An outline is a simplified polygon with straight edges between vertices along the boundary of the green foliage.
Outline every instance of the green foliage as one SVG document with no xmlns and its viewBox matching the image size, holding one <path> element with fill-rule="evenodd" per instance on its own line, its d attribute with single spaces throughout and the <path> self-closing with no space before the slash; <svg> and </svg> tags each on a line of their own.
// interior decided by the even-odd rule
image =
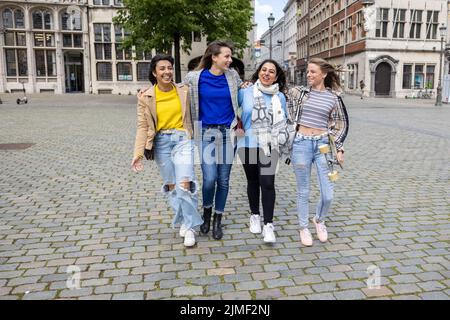
<svg viewBox="0 0 450 320">
<path fill-rule="evenodd" d="M 172 45 L 177 36 L 181 40 L 182 50 L 189 53 L 191 48 L 192 32 L 198 32 L 207 37 L 207 42 L 219 39 L 231 40 L 239 51 L 247 47 L 247 32 L 252 29 L 252 18 L 253 12 L 250 1 L 240 0 L 124 0 L 124 9 L 119 10 L 118 16 L 114 18 L 114 22 L 123 26 L 131 34 L 124 40 L 124 47 L 136 46 L 138 51 L 155 49 L 160 52 L 170 52 Z"/>
</svg>

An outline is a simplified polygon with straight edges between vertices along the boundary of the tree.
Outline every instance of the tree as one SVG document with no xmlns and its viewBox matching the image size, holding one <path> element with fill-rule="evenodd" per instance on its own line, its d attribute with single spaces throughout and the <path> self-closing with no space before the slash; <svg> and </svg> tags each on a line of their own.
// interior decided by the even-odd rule
<svg viewBox="0 0 450 320">
<path fill-rule="evenodd" d="M 248 46 L 247 32 L 251 30 L 253 25 L 252 17 L 253 13 L 250 1 L 240 0 L 123 0 L 124 8 L 119 10 L 118 15 L 114 18 L 114 22 L 120 25 L 131 34 L 122 42 L 125 49 L 134 46 L 140 51 L 150 51 L 155 48 L 158 52 L 171 53 L 173 44 L 175 51 L 175 74 L 177 83 L 181 81 L 180 57 L 180 49 L 188 53 L 192 44 L 192 32 L 198 32 L 207 37 L 208 42 L 218 39 L 229 40 L 233 42 L 239 56 L 243 55 L 241 50 Z"/>
</svg>

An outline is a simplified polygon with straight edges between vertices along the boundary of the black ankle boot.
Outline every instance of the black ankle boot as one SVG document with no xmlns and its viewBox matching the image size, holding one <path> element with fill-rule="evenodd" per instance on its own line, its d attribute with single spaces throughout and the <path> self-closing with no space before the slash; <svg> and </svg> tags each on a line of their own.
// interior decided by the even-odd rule
<svg viewBox="0 0 450 320">
<path fill-rule="evenodd" d="M 213 229 L 212 234 L 213 232 L 213 237 L 215 240 L 219 240 L 222 239 L 223 235 L 221 222 L 222 216 L 222 214 L 214 214 L 213 221 Z"/>
<path fill-rule="evenodd" d="M 203 221 L 204 221 L 202 225 L 200 226 L 200 230 L 203 234 L 207 234 L 208 233 L 210 229 L 210 225 L 212 210 L 212 208 L 204 208 Z"/>
</svg>

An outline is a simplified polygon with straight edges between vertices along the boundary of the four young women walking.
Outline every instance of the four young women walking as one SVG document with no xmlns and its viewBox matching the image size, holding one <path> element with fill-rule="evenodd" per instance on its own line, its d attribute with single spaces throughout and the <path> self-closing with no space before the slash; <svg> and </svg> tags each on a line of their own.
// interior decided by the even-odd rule
<svg viewBox="0 0 450 320">
<path fill-rule="evenodd" d="M 172 225 L 181 224 L 180 236 L 184 237 L 184 246 L 192 246 L 196 243 L 194 227 L 199 226 L 203 234 L 209 233 L 213 207 L 213 239 L 220 240 L 223 235 L 221 224 L 229 189 L 229 178 L 236 148 L 247 178 L 247 193 L 250 209 L 250 233 L 263 233 L 264 242 L 272 243 L 276 241 L 273 222 L 275 199 L 275 175 L 280 155 L 277 139 L 276 123 L 285 123 L 288 118 L 296 127 L 295 139 L 290 141 L 292 163 L 297 182 L 297 205 L 301 244 L 308 246 L 312 245 L 312 237 L 308 227 L 311 165 L 316 165 L 320 191 L 320 197 L 313 220 L 319 240 L 325 242 L 328 237 L 325 221 L 333 198 L 333 185 L 328 176 L 330 172 L 325 155 L 318 150 L 321 145 L 329 145 L 332 138 L 336 146 L 338 162 L 342 164 L 344 151 L 343 144 L 348 132 L 348 118 L 344 103 L 337 92 L 340 88 L 339 77 L 335 68 L 323 59 L 314 58 L 309 61 L 307 73 L 308 87 L 294 87 L 287 91 L 284 72 L 274 60 L 265 60 L 258 68 L 252 78 L 253 86 L 239 90 L 243 83 L 236 71 L 231 68 L 233 48 L 228 42 L 215 41 L 208 46 L 197 70 L 188 73 L 183 84 L 173 84 L 173 58 L 166 55 L 156 55 L 151 62 L 151 79 L 153 86 L 140 94 L 138 100 L 138 124 L 132 168 L 137 172 L 143 169 L 142 157 L 152 158 L 153 153 L 164 182 L 162 191 L 166 194 L 175 213 Z M 203 182 L 202 186 L 203 202 L 203 220 L 197 209 L 197 184 L 194 171 L 194 139 L 199 147 Z M 235 130 L 240 120 L 245 133 L 238 137 Z M 259 209 L 260 197 L 262 201 L 264 224 L 262 230 Z M 288 99 L 287 109 L 285 94 L 286 90 Z"/>
</svg>

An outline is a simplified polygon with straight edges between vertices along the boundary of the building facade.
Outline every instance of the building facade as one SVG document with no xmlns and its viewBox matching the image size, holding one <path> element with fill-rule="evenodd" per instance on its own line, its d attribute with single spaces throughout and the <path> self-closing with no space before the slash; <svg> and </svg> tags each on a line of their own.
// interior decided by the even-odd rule
<svg viewBox="0 0 450 320">
<path fill-rule="evenodd" d="M 138 52 L 133 49 L 125 50 L 120 46 L 128 32 L 112 22 L 119 9 L 123 8 L 122 0 L 0 0 L 0 92 L 20 92 L 23 85 L 27 93 L 53 92 L 58 94 L 63 93 L 78 92 L 98 94 L 106 93 L 119 94 L 134 94 L 141 88 L 147 86 L 151 59 L 153 52 Z M 192 49 L 189 55 L 182 52 L 180 65 L 183 77 L 195 63 L 195 59 L 202 56 L 207 45 L 206 39 L 199 34 L 193 33 Z M 250 74 L 253 70 L 252 56 L 252 46 L 244 51 L 244 59 L 234 59 L 245 77 L 244 71 Z M 250 43 L 253 44 L 254 30 L 248 33 Z"/>
<path fill-rule="evenodd" d="M 283 10 L 285 15 L 284 18 L 284 37 L 282 46 L 283 50 L 284 69 L 286 70 L 286 75 L 288 83 L 295 83 L 295 69 L 297 57 L 297 0 L 288 0 L 288 1 Z"/>
<path fill-rule="evenodd" d="M 359 92 L 359 82 L 364 80 L 365 86 L 364 95 L 369 96 L 396 97 L 412 96 L 417 90 L 435 92 L 438 84 L 440 46 L 439 25 L 447 26 L 447 1 L 441 0 L 424 1 L 416 0 L 398 0 L 394 2 L 389 0 L 299 0 L 298 5 L 302 13 L 298 20 L 298 49 L 297 72 L 304 75 L 306 70 L 306 62 L 311 56 L 324 58 L 337 65 L 343 66 L 342 82 L 345 92 Z"/>
</svg>

